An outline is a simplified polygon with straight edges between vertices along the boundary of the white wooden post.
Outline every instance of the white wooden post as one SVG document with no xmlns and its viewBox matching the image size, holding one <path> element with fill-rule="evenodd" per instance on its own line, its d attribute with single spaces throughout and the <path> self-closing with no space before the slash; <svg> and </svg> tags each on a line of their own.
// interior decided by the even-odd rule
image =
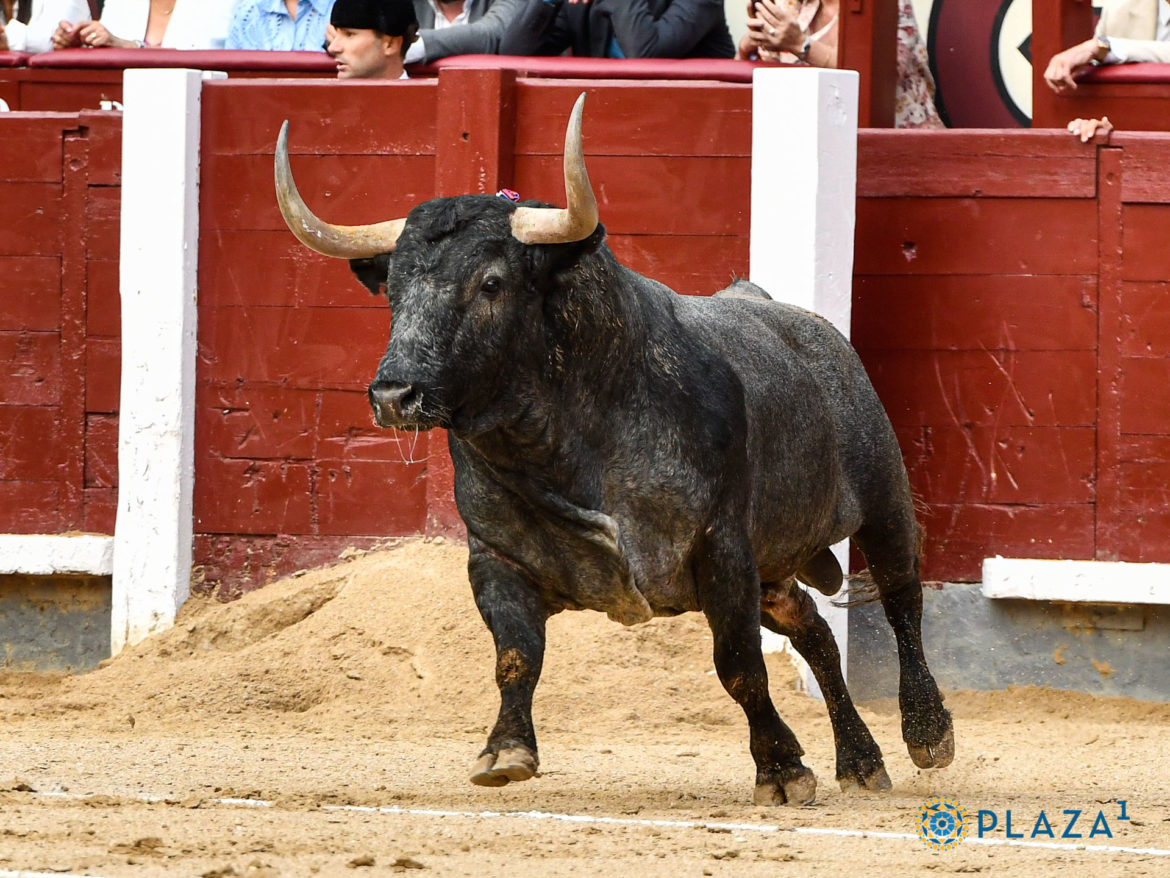
<svg viewBox="0 0 1170 878">
<path fill-rule="evenodd" d="M 192 559 L 192 516 L 200 104 L 202 80 L 225 76 L 184 69 L 134 69 L 124 73 L 120 274 L 122 314 L 122 362 L 119 419 L 119 492 L 114 544 L 111 639 L 112 654 L 170 626 L 188 594 Z"/>
<path fill-rule="evenodd" d="M 751 280 L 766 289 L 773 298 L 795 304 L 825 316 L 848 338 L 850 327 L 856 187 L 858 79 L 857 72 L 814 68 L 762 68 L 754 70 L 750 264 Z M 847 614 L 814 589 L 811 593 L 832 630 L 840 648 L 843 674 L 847 664 Z M 821 694 L 808 666 L 788 647 L 786 638 L 763 631 L 765 650 L 785 650 L 795 658 L 809 693 Z M 848 543 L 833 547 L 843 570 L 848 571 Z"/>
</svg>

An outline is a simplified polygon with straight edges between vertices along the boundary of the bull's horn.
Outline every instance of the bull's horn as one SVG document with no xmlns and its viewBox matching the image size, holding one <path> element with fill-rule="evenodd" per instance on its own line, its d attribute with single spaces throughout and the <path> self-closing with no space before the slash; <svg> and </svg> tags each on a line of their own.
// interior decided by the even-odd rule
<svg viewBox="0 0 1170 878">
<path fill-rule="evenodd" d="M 512 235 L 523 244 L 569 243 L 581 240 L 592 234 L 598 224 L 598 208 L 585 166 L 582 142 L 582 115 L 586 94 L 582 93 L 577 100 L 567 127 L 564 152 L 564 171 L 567 207 L 563 209 L 518 207 L 511 216 Z"/>
<path fill-rule="evenodd" d="M 285 119 L 279 134 L 275 156 L 275 180 L 278 203 L 285 222 L 296 238 L 309 248 L 326 256 L 342 258 L 368 258 L 393 251 L 405 224 L 404 218 L 370 225 L 343 226 L 326 223 L 312 213 L 302 199 L 293 179 L 288 157 L 287 140 L 289 123 Z"/>
</svg>

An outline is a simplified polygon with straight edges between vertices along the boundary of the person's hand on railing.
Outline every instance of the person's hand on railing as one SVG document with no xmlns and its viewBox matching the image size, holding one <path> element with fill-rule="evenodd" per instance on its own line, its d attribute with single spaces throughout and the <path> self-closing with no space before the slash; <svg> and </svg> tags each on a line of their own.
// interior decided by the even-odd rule
<svg viewBox="0 0 1170 878">
<path fill-rule="evenodd" d="M 0 51 L 9 51 L 9 45 L 6 31 L 2 22 L 0 22 Z"/>
<path fill-rule="evenodd" d="M 1070 132 L 1079 137 L 1082 143 L 1087 143 L 1099 132 L 1107 138 L 1114 128 L 1107 116 L 1104 116 L 1100 119 L 1093 118 L 1085 119 L 1077 118 L 1068 123 L 1067 128 Z"/>
<path fill-rule="evenodd" d="M 1095 60 L 1103 60 L 1105 56 L 1102 52 L 1100 45 L 1096 39 L 1091 39 L 1075 45 L 1053 56 L 1044 73 L 1045 81 L 1054 92 L 1061 94 L 1077 89 L 1075 75 Z"/>
<path fill-rule="evenodd" d="M 89 48 L 128 48 L 143 47 L 145 43 L 120 38 L 111 33 L 100 21 L 85 21 L 74 24 L 67 21 L 61 21 L 52 37 L 53 49 L 60 49 L 80 47 Z"/>
</svg>

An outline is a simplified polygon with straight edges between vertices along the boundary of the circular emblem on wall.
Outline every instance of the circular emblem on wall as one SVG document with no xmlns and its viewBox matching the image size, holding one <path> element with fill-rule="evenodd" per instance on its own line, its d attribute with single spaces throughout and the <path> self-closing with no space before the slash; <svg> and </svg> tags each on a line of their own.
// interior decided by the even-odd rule
<svg viewBox="0 0 1170 878">
<path fill-rule="evenodd" d="M 1022 125 L 1028 125 L 1032 114 L 1032 64 L 1031 43 L 1032 17 L 1031 0 L 1003 0 L 995 20 L 992 35 L 992 71 L 1004 103 Z"/>
<path fill-rule="evenodd" d="M 936 81 L 936 102 L 943 117 L 952 127 L 1015 127 L 1030 124 L 1031 98 L 1031 0 L 912 0 L 919 21 L 929 15 L 928 46 L 932 72 Z"/>
<path fill-rule="evenodd" d="M 949 850 L 959 845 L 966 836 L 968 827 L 966 810 L 957 801 L 948 797 L 934 797 L 924 802 L 919 812 L 916 827 L 918 835 L 927 846 L 935 850 Z"/>
</svg>

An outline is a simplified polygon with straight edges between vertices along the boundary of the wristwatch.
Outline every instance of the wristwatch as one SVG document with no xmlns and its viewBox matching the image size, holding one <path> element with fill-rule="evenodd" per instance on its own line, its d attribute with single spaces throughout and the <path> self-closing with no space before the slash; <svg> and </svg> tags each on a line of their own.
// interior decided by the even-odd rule
<svg viewBox="0 0 1170 878">
<path fill-rule="evenodd" d="M 1103 63 L 1108 56 L 1111 50 L 1111 44 L 1109 38 L 1105 36 L 1099 36 L 1094 39 L 1096 44 L 1093 56 L 1092 61 L 1098 64 Z"/>
<path fill-rule="evenodd" d="M 808 63 L 810 50 L 811 50 L 812 38 L 810 34 L 806 31 L 801 49 L 797 55 L 800 61 Z"/>
</svg>

